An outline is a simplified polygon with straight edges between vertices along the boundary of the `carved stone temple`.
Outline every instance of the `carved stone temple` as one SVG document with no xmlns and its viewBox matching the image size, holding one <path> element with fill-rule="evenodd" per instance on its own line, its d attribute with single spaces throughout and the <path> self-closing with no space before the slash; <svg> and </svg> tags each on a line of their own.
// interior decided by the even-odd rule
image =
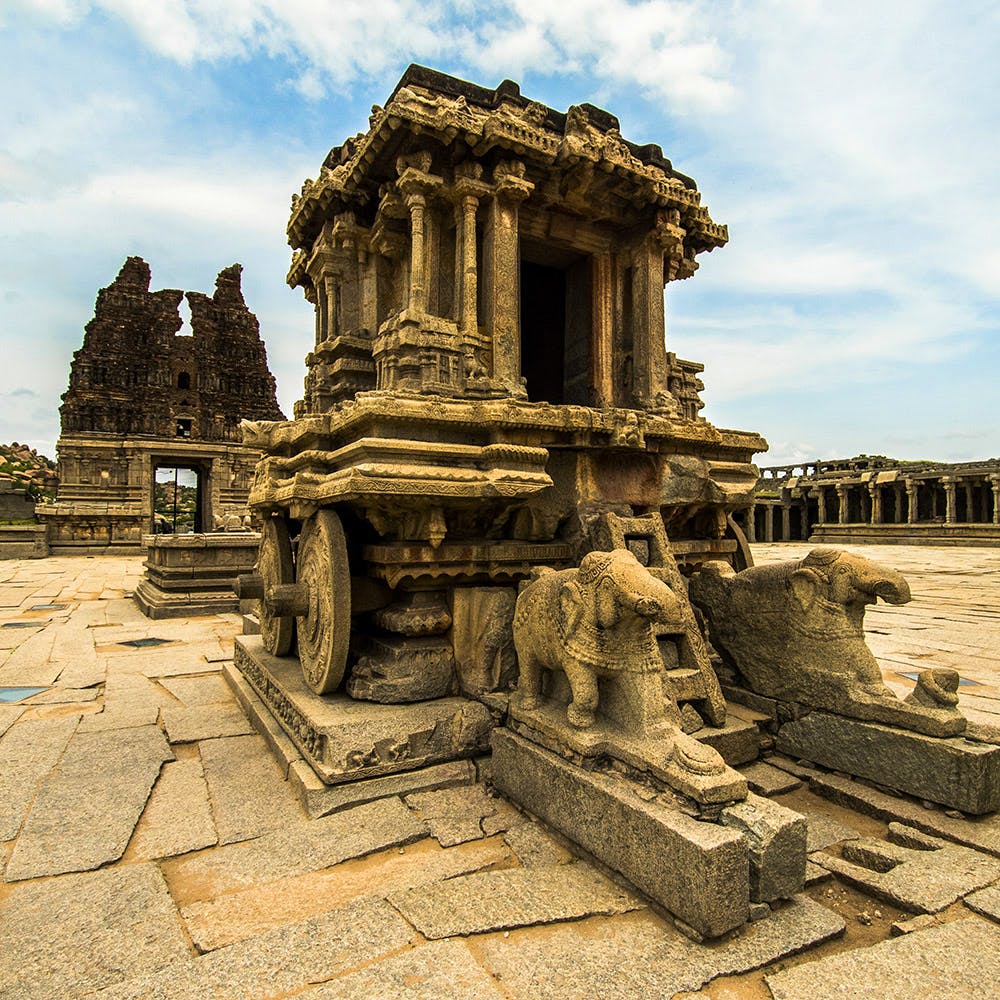
<svg viewBox="0 0 1000 1000">
<path fill-rule="evenodd" d="M 257 319 L 247 307 L 241 289 L 241 266 L 236 264 L 219 273 L 213 295 L 169 289 L 150 291 L 151 269 L 140 257 L 129 257 L 114 282 L 99 292 L 93 319 L 87 324 L 82 347 L 74 354 L 67 391 L 63 396 L 58 454 L 59 486 L 56 502 L 37 506 L 36 514 L 46 526 L 53 554 L 139 549 L 143 536 L 154 531 L 154 492 L 157 468 L 191 469 L 197 481 L 193 531 L 212 531 L 217 519 L 243 515 L 258 452 L 242 443 L 241 418 L 281 419 Z M 183 323 L 178 307 L 185 297 L 190 308 L 191 335 L 179 335 Z"/>
<path fill-rule="evenodd" d="M 688 597 L 688 579 L 707 576 L 723 591 L 761 588 L 741 528 L 759 475 L 751 460 L 767 443 L 754 433 L 716 428 L 699 415 L 700 366 L 666 351 L 664 286 L 693 275 L 702 256 L 726 244 L 727 230 L 712 220 L 693 181 L 676 170 L 658 147 L 625 141 L 614 116 L 585 103 L 562 113 L 525 98 L 510 80 L 491 90 L 412 65 L 363 133 L 334 148 L 294 200 L 287 233 L 294 253 L 288 279 L 315 305 L 315 339 L 295 420 L 245 422 L 246 443 L 262 452 L 248 502 L 264 525 L 257 571 L 240 578 L 240 596 L 258 599 L 260 635 L 238 639 L 230 680 L 312 809 L 346 782 L 380 782 L 399 772 L 491 751 L 496 789 L 628 879 L 695 936 L 716 937 L 744 924 L 752 903 L 771 903 L 802 890 L 807 832 L 803 816 L 752 794 L 735 767 L 759 753 L 757 727 L 730 717 L 699 618 Z M 961 731 L 954 710 L 924 705 L 898 712 L 950 734 Z M 864 609 L 850 602 L 840 613 L 854 629 Z M 881 710 L 887 703 L 873 681 L 863 694 Z M 703 614 L 715 614 L 715 594 L 702 590 Z M 735 688 L 752 689 L 752 664 L 746 667 Z M 795 591 L 809 607 L 812 576 Z M 945 701 L 952 679 L 938 678 Z"/>
<path fill-rule="evenodd" d="M 883 456 L 863 455 L 848 459 L 822 461 L 762 469 L 755 502 L 743 522 L 749 541 L 810 541 L 829 543 L 1000 545 L 1000 459 L 954 463 L 896 460 Z"/>
</svg>

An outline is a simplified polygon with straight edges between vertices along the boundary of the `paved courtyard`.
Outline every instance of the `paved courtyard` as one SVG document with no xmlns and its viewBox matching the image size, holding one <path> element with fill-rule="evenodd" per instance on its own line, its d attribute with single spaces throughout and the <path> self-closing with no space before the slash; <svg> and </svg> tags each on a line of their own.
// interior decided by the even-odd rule
<svg viewBox="0 0 1000 1000">
<path fill-rule="evenodd" d="M 78 557 L 0 562 L 0 704 L 0 994 L 1 1000 L 304 998 L 715 998 L 994 998 L 1000 992 L 1000 823 L 995 816 L 974 821 L 776 756 L 746 769 L 753 788 L 808 816 L 811 860 L 806 891 L 725 941 L 701 946 L 489 790 L 489 760 L 427 768 L 395 783 L 356 790 L 308 814 L 260 735 L 254 732 L 223 677 L 240 623 L 234 614 L 156 622 L 144 619 L 128 596 L 143 572 L 141 557 Z M 866 546 L 855 550 L 901 569 L 912 584 L 912 604 L 870 609 L 865 625 L 888 682 L 903 694 L 923 666 L 953 666 L 962 674 L 961 700 L 977 739 L 1000 742 L 1000 550 Z M 801 556 L 809 545 L 755 545 L 758 562 Z"/>
</svg>

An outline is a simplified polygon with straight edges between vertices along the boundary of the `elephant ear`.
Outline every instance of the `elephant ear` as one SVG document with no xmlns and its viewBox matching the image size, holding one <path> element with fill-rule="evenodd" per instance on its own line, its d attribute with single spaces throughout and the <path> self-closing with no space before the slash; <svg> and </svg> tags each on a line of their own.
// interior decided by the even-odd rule
<svg viewBox="0 0 1000 1000">
<path fill-rule="evenodd" d="M 560 587 L 558 595 L 560 617 L 563 630 L 563 634 L 567 636 L 574 632 L 583 613 L 583 595 L 580 587 L 575 581 L 569 581 Z"/>
<path fill-rule="evenodd" d="M 800 568 L 790 574 L 789 583 L 793 596 L 803 611 L 808 612 L 812 606 L 823 583 L 823 578 L 814 570 L 806 568 Z"/>
</svg>

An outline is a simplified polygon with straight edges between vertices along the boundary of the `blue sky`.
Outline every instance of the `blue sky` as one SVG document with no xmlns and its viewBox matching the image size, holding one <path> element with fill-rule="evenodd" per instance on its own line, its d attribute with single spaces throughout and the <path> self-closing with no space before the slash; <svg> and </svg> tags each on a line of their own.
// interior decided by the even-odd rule
<svg viewBox="0 0 1000 1000">
<path fill-rule="evenodd" d="M 759 0 L 725 2 L 513 0 L 494 4 L 376 0 L 7 0 L 0 9 L 0 440 L 26 442 L 53 456 L 60 396 L 99 288 L 110 283 L 127 255 L 141 254 L 152 266 L 153 287 L 211 291 L 217 271 L 237 260 L 244 264 L 244 296 L 259 318 L 285 412 L 299 396 L 312 334 L 311 307 L 283 283 L 290 256 L 284 234 L 291 193 L 316 172 L 330 147 L 366 127 L 370 105 L 383 102 L 411 60 L 490 86 L 511 76 L 528 96 L 561 109 L 587 100 L 617 113 L 628 139 L 659 142 L 678 169 L 695 177 L 715 220 L 730 225 L 730 245 L 702 257 L 698 274 L 667 289 L 667 349 L 706 364 L 705 416 L 720 426 L 760 431 L 772 444 L 761 465 L 866 453 L 955 461 L 1000 456 L 1000 184 L 1000 6 L 993 2 Z"/>
</svg>

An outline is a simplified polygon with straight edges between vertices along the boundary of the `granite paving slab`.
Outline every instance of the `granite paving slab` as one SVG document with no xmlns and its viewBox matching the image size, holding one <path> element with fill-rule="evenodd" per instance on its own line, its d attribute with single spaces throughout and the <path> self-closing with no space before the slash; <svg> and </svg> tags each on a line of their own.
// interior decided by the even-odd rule
<svg viewBox="0 0 1000 1000">
<path fill-rule="evenodd" d="M 234 700 L 227 704 L 211 704 L 188 707 L 180 705 L 165 705 L 161 710 L 163 723 L 171 743 L 186 743 L 217 738 L 252 734 L 254 730 Z"/>
<path fill-rule="evenodd" d="M 301 1000 L 358 1000 L 363 997 L 372 1000 L 406 1000 L 504 1000 L 506 994 L 475 959 L 462 941 L 433 942 L 410 950 L 300 994 Z"/>
<path fill-rule="evenodd" d="M 88 716 L 81 722 L 81 732 L 97 732 L 155 725 L 158 721 L 160 706 L 169 697 L 143 675 L 130 668 L 126 670 L 117 668 L 109 671 L 104 692 L 104 708 L 100 713 Z"/>
<path fill-rule="evenodd" d="M 164 858 L 199 850 L 216 844 L 219 838 L 214 825 L 201 759 L 173 761 L 165 764 L 153 789 L 130 844 L 130 856 L 147 859 Z"/>
<path fill-rule="evenodd" d="M 499 817 L 501 802 L 488 794 L 482 784 L 416 793 L 405 797 L 406 804 L 417 810 L 425 821 L 431 834 L 444 848 L 488 836 L 483 821 Z M 500 832 L 492 828 L 491 833 Z"/>
<path fill-rule="evenodd" d="M 0 738 L 16 722 L 25 711 L 25 707 L 20 705 L 6 705 L 0 704 Z"/>
<path fill-rule="evenodd" d="M 824 849 L 842 841 L 859 839 L 860 835 L 856 830 L 844 824 L 818 813 L 807 811 L 803 813 L 807 822 L 807 854 Z"/>
<path fill-rule="evenodd" d="M 977 891 L 965 897 L 964 901 L 966 906 L 978 913 L 1000 923 L 1000 885 L 995 884 Z"/>
<path fill-rule="evenodd" d="M 140 975 L 95 995 L 95 1000 L 276 1000 L 336 975 L 363 966 L 412 943 L 413 929 L 384 901 L 365 901 L 266 933 L 198 957 L 176 962 L 158 971 Z"/>
<path fill-rule="evenodd" d="M 842 934 L 846 925 L 840 916 L 802 895 L 776 909 L 769 917 L 746 925 L 733 936 L 710 947 L 696 944 L 650 913 L 633 914 L 613 921 L 593 920 L 547 928 L 544 936 L 532 931 L 512 931 L 509 936 L 492 935 L 474 940 L 474 947 L 483 964 L 499 978 L 510 1000 L 634 1000 L 638 997 L 667 998 L 681 991 L 695 991 L 715 977 L 748 972 Z"/>
<path fill-rule="evenodd" d="M 212 673 L 195 676 L 181 676 L 165 678 L 160 683 L 183 704 L 189 707 L 232 702 L 233 695 L 229 687 L 221 675 Z"/>
<path fill-rule="evenodd" d="M 875 945 L 828 956 L 766 977 L 766 982 L 775 1000 L 906 1000 L 927 997 L 936 1000 L 995 1000 L 1000 979 L 1000 928 L 974 916 L 885 941 Z"/>
<path fill-rule="evenodd" d="M 541 825 L 523 817 L 519 822 L 515 822 L 503 835 L 504 842 L 512 849 L 524 867 L 542 867 L 563 864 L 572 860 L 573 855 L 559 844 Z"/>
<path fill-rule="evenodd" d="M 911 912 L 936 914 L 967 894 L 1000 878 L 1000 860 L 968 848 L 924 835 L 913 829 L 909 843 L 927 842 L 922 849 L 902 845 L 908 842 L 904 831 L 895 830 L 890 826 L 890 842 L 872 838 L 863 838 L 843 844 L 842 858 L 821 852 L 810 856 L 813 861 L 878 898 Z"/>
<path fill-rule="evenodd" d="M 75 733 L 58 766 L 42 784 L 22 828 L 4 875 L 7 881 L 90 870 L 120 858 L 127 845 L 163 763 L 174 758 L 161 731 L 153 726 L 99 733 Z"/>
<path fill-rule="evenodd" d="M 457 877 L 442 883 L 393 893 L 388 899 L 426 938 L 433 939 L 576 919 L 597 914 L 623 913 L 644 905 L 637 897 L 611 882 L 585 862 L 546 868 L 514 869 Z"/>
<path fill-rule="evenodd" d="M 251 735 L 204 740 L 199 747 L 210 792 L 214 820 L 221 845 L 250 839 L 292 823 L 300 822 L 303 814 L 292 788 L 283 778 L 260 736 Z"/>
<path fill-rule="evenodd" d="M 86 703 L 94 701 L 99 697 L 100 692 L 97 687 L 80 689 L 73 688 L 57 687 L 32 697 L 27 703 L 33 706 L 38 705 Z"/>
<path fill-rule="evenodd" d="M 0 671 L 0 684 L 7 686 L 50 686 L 60 674 L 61 666 L 52 662 L 50 656 L 54 640 L 54 634 L 52 630 L 47 629 L 39 632 L 32 632 L 29 636 L 18 642 Z M 2 631 L 19 632 L 19 628 Z"/>
<path fill-rule="evenodd" d="M 391 848 L 375 855 L 341 863 L 331 869 L 288 877 L 185 906 L 181 911 L 189 933 L 199 951 L 206 952 L 305 918 L 345 906 L 364 897 L 383 898 L 391 893 L 479 871 L 510 866 L 514 860 L 509 850 L 497 839 L 469 842 L 445 851 L 428 837 L 405 848 Z"/>
<path fill-rule="evenodd" d="M 20 721 L 6 732 L 0 740 L 0 842 L 11 840 L 15 837 L 34 798 L 39 784 L 58 762 L 79 722 L 79 715 L 62 718 Z"/>
<path fill-rule="evenodd" d="M 398 799 L 384 799 L 310 822 L 302 819 L 250 841 L 220 847 L 165 863 L 164 868 L 179 906 L 264 882 L 330 867 L 343 861 L 413 842 L 426 836 L 426 826 Z"/>
<path fill-rule="evenodd" d="M 140 974 L 150 973 L 190 954 L 181 925 L 163 879 L 155 864 L 121 866 L 87 874 L 74 874 L 14 887 L 0 909 L 0 994 L 1 1000 L 68 1000 Z"/>
</svg>

